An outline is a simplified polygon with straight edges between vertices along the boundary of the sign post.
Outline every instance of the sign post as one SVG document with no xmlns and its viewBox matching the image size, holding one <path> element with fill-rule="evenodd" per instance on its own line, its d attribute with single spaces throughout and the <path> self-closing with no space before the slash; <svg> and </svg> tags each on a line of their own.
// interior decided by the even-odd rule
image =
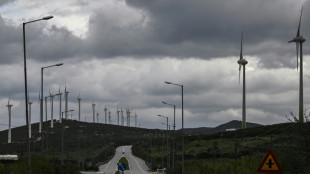
<svg viewBox="0 0 310 174">
<path fill-rule="evenodd" d="M 261 164 L 257 171 L 257 172 L 264 173 L 281 173 L 283 172 L 279 164 L 272 151 L 270 149 L 267 154 Z"/>
</svg>

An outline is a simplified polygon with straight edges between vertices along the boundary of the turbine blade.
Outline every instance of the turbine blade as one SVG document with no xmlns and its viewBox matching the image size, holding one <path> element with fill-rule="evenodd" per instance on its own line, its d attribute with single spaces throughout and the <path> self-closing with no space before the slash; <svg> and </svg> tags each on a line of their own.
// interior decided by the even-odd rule
<svg viewBox="0 0 310 174">
<path fill-rule="evenodd" d="M 241 64 L 239 64 L 239 85 L 240 83 L 240 76 L 241 68 Z"/>
<path fill-rule="evenodd" d="M 301 20 L 302 16 L 303 6 L 302 7 L 300 17 L 298 28 L 297 35 L 295 36 L 300 36 L 300 30 Z"/>
<path fill-rule="evenodd" d="M 298 70 L 298 60 L 299 48 L 299 44 L 300 43 L 296 42 L 296 48 L 297 62 L 297 72 Z"/>
<path fill-rule="evenodd" d="M 241 40 L 241 44 L 240 55 L 240 59 L 243 59 L 242 47 L 243 39 L 243 33 L 242 31 Z"/>
</svg>

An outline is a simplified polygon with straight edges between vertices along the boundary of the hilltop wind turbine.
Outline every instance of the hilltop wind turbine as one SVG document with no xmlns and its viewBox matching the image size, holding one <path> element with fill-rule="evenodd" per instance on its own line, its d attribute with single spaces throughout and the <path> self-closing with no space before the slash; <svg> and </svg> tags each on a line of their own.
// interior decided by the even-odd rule
<svg viewBox="0 0 310 174">
<path fill-rule="evenodd" d="M 99 113 L 97 111 L 97 123 L 99 123 Z"/>
<path fill-rule="evenodd" d="M 246 92 L 245 94 L 246 89 L 245 74 L 245 66 L 248 62 L 243 58 L 242 48 L 243 38 L 243 33 L 242 31 L 241 41 L 240 58 L 238 61 L 239 67 L 239 85 L 240 83 L 240 72 L 243 65 L 243 89 L 242 106 L 242 129 L 245 129 L 246 127 Z"/>
<path fill-rule="evenodd" d="M 92 104 L 93 114 L 93 123 L 95 123 L 95 109 L 96 103 L 95 105 L 94 100 Z"/>
<path fill-rule="evenodd" d="M 68 118 L 68 93 L 69 93 L 66 89 L 66 85 L 65 87 L 65 117 L 66 121 Z"/>
<path fill-rule="evenodd" d="M 105 124 L 107 124 L 107 111 L 106 104 L 104 109 L 105 117 Z"/>
<path fill-rule="evenodd" d="M 130 127 L 130 112 L 128 108 L 127 111 L 127 127 Z"/>
<path fill-rule="evenodd" d="M 50 91 L 50 97 L 51 111 L 51 127 L 52 129 L 54 124 L 52 123 L 54 123 L 53 120 L 54 120 L 53 117 L 53 99 L 55 95 L 53 95 Z"/>
<path fill-rule="evenodd" d="M 62 118 L 61 111 L 62 113 L 61 104 L 61 99 L 62 93 L 60 91 L 60 86 L 59 89 L 59 93 L 54 95 L 57 96 L 58 94 L 59 98 L 59 122 L 62 123 L 62 119 L 61 116 Z"/>
<path fill-rule="evenodd" d="M 123 112 L 124 112 L 121 107 L 121 125 L 124 126 L 124 119 Z"/>
<path fill-rule="evenodd" d="M 11 109 L 13 106 L 14 105 L 10 104 L 10 96 L 8 102 L 7 108 L 8 106 L 8 113 L 9 121 L 8 128 L 9 126 L 8 133 L 8 143 L 11 143 Z"/>
<path fill-rule="evenodd" d="M 112 123 L 111 118 L 111 114 L 110 109 L 108 113 L 109 119 L 109 124 L 111 124 Z"/>
<path fill-rule="evenodd" d="M 117 113 L 116 111 L 117 115 L 118 125 L 120 125 L 119 122 L 120 124 L 119 119 L 120 114 L 119 116 L 120 112 L 118 109 L 118 106 L 117 108 Z"/>
<path fill-rule="evenodd" d="M 295 42 L 296 44 L 297 63 L 297 71 L 298 69 L 298 49 L 300 46 L 300 76 L 299 93 L 299 122 L 303 123 L 304 122 L 303 115 L 303 46 L 302 48 L 303 42 L 305 42 L 306 41 L 300 33 L 300 29 L 302 14 L 303 6 L 301 10 L 300 18 L 298 26 L 297 34 L 295 38 L 287 43 Z"/>
<path fill-rule="evenodd" d="M 78 101 L 78 108 L 79 106 L 78 115 L 78 121 L 80 121 L 80 101 L 81 103 L 80 93 L 77 99 Z"/>
<path fill-rule="evenodd" d="M 137 127 L 137 115 L 135 111 L 135 127 Z"/>
</svg>

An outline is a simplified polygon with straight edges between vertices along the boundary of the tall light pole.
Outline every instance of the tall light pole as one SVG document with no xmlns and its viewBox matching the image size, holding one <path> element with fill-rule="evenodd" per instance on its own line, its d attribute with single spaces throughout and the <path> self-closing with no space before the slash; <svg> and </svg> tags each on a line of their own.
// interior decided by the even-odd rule
<svg viewBox="0 0 310 174">
<path fill-rule="evenodd" d="M 24 71 L 25 89 L 25 106 L 26 124 L 28 128 L 29 126 L 28 109 L 28 97 L 27 80 L 27 69 L 26 52 L 26 45 L 25 28 L 26 24 L 27 24 L 43 20 L 48 20 L 54 17 L 52 16 L 47 16 L 40 19 L 30 21 L 26 22 L 23 23 L 23 43 L 24 61 Z M 31 173 L 31 169 L 30 146 L 30 140 L 28 137 L 28 168 L 29 168 L 28 172 L 29 174 Z M 29 135 L 29 129 L 27 129 L 27 138 Z M 43 117 L 43 110 L 42 112 L 42 119 Z M 43 106 L 43 101 L 42 104 Z"/>
<path fill-rule="evenodd" d="M 43 114 L 43 73 L 44 69 L 51 68 L 49 67 L 62 66 L 63 64 L 64 63 L 59 63 L 57 64 L 51 65 L 49 66 L 41 67 L 41 91 L 40 106 L 40 118 L 39 129 L 40 134 L 42 130 Z"/>
<path fill-rule="evenodd" d="M 164 83 L 169 84 L 181 87 L 182 97 L 182 130 L 181 128 L 182 132 L 181 130 L 182 136 L 182 174 L 184 174 L 184 110 L 183 105 L 184 107 L 183 102 L 183 85 L 177 84 L 170 82 L 166 82 Z"/>
<path fill-rule="evenodd" d="M 62 135 L 61 136 L 61 165 L 63 165 L 63 161 L 64 157 L 63 153 L 64 145 L 63 141 L 65 140 L 63 140 L 64 136 L 64 132 L 63 134 L 64 130 L 65 129 L 70 127 L 67 126 L 63 126 L 63 124 L 61 124 Z M 63 117 L 63 113 L 66 113 L 74 111 L 75 110 L 70 110 L 62 112 L 62 119 Z"/>
<path fill-rule="evenodd" d="M 167 169 L 169 165 L 169 162 L 168 158 L 169 160 L 168 151 L 168 117 L 166 116 L 159 115 L 157 116 L 166 118 L 167 122 L 166 126 L 167 125 L 166 139 L 166 143 L 167 147 L 166 146 L 167 156 Z"/>
<path fill-rule="evenodd" d="M 175 151 L 174 153 L 175 145 L 175 136 L 174 138 L 175 134 L 175 126 L 176 128 L 175 124 L 175 105 L 167 103 L 163 101 L 162 102 L 162 103 L 167 105 L 172 106 L 174 107 L 174 116 L 173 131 L 174 129 L 173 134 L 173 141 L 172 145 L 173 143 L 172 156 L 172 163 L 173 169 L 174 171 L 175 163 L 174 161 L 175 157 Z"/>
</svg>

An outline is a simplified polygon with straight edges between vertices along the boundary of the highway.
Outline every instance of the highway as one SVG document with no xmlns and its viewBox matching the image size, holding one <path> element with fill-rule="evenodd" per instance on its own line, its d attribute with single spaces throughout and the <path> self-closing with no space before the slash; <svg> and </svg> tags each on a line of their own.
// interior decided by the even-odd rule
<svg viewBox="0 0 310 174">
<path fill-rule="evenodd" d="M 80 172 L 83 174 L 114 174 L 117 170 L 117 163 L 121 157 L 125 156 L 129 163 L 129 166 L 130 170 L 127 170 L 123 173 L 126 174 L 152 174 L 146 170 L 148 170 L 148 168 L 143 160 L 133 155 L 131 149 L 132 146 L 121 146 L 116 149 L 116 152 L 113 158 L 107 163 L 100 166 L 98 172 Z"/>
</svg>

